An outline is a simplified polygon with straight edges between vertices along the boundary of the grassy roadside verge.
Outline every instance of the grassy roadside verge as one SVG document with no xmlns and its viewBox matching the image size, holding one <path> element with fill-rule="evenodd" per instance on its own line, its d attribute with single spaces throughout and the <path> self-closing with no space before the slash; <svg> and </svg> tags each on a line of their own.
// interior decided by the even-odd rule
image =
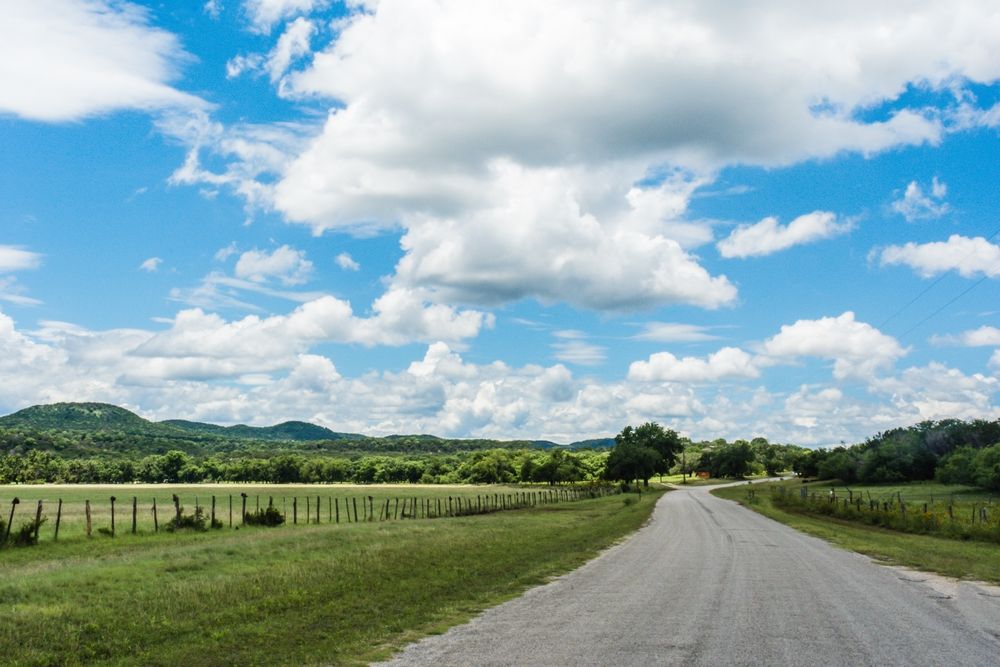
<svg viewBox="0 0 1000 667">
<path fill-rule="evenodd" d="M 840 547 L 867 555 L 882 561 L 960 578 L 967 578 L 1000 584 L 1000 546 L 989 543 L 955 540 L 923 535 L 909 534 L 832 518 L 790 512 L 774 506 L 771 501 L 768 485 L 756 485 L 756 502 L 747 503 L 746 486 L 742 485 L 712 490 L 713 495 L 739 502 L 751 509 L 798 530 L 826 540 Z"/>
<path fill-rule="evenodd" d="M 247 529 L 195 535 L 159 535 L 48 544 L 0 553 L 0 651 L 6 664 L 69 664 L 90 663 L 160 665 L 255 664 L 359 664 L 388 655 L 396 648 L 420 636 L 441 631 L 556 574 L 571 570 L 646 521 L 660 492 L 650 492 L 638 503 L 626 505 L 620 495 L 496 514 L 436 520 Z"/>
</svg>

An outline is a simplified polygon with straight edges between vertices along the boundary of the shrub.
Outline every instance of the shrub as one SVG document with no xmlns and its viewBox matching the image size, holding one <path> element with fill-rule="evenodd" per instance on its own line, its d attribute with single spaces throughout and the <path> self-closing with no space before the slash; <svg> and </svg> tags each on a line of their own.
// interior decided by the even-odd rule
<svg viewBox="0 0 1000 667">
<path fill-rule="evenodd" d="M 11 535 L 12 544 L 19 547 L 36 545 L 38 541 L 35 535 L 38 529 L 47 519 L 43 517 L 37 521 L 33 519 L 23 523 L 17 531 Z"/>
<path fill-rule="evenodd" d="M 249 525 L 276 526 L 283 524 L 285 520 L 284 516 L 273 506 L 269 505 L 268 507 L 251 512 L 247 512 L 244 517 L 245 523 Z"/>
<path fill-rule="evenodd" d="M 190 514 L 184 514 L 183 509 L 165 525 L 165 529 L 169 532 L 174 532 L 178 530 L 188 529 L 200 532 L 204 532 L 212 528 L 223 528 L 223 523 L 216 518 L 210 525 L 202 507 L 196 507 L 195 511 Z"/>
</svg>

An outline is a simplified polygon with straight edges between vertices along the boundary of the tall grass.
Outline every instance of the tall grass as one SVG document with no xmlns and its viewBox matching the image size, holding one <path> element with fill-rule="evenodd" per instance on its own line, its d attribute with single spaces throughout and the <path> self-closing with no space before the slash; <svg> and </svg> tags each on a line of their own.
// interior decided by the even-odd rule
<svg viewBox="0 0 1000 667">
<path fill-rule="evenodd" d="M 956 500 L 953 494 L 943 495 L 938 503 L 933 500 L 908 501 L 904 499 L 901 490 L 893 494 L 878 493 L 874 495 L 868 490 L 846 488 L 838 494 L 838 489 L 830 487 L 825 494 L 802 486 L 797 489 L 779 485 L 770 487 L 773 504 L 786 510 L 830 516 L 904 532 L 935 535 L 954 539 L 975 540 L 1000 543 L 1000 507 L 985 499 L 980 501 Z"/>
</svg>

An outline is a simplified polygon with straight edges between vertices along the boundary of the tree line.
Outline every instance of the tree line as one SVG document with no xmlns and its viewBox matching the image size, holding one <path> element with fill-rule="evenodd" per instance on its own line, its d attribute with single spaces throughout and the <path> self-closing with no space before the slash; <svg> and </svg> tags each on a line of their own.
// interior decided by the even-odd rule
<svg viewBox="0 0 1000 667">
<path fill-rule="evenodd" d="M 845 483 L 890 483 L 932 480 L 950 484 L 966 484 L 1000 491 L 1000 420 L 982 420 L 966 421 L 950 419 L 938 421 L 925 421 L 909 427 L 892 429 L 878 434 L 859 444 L 811 451 L 797 460 L 793 468 L 799 475 L 823 479 L 838 479 Z"/>
<path fill-rule="evenodd" d="M 590 451 L 490 449 L 446 455 L 413 457 L 377 455 L 348 458 L 283 453 L 268 457 L 196 457 L 181 451 L 149 455 L 135 460 L 103 457 L 65 458 L 47 451 L 35 449 L 23 455 L 0 455 L 0 484 L 24 483 L 177 483 L 214 482 L 313 483 L 349 482 L 354 483 L 550 483 L 577 482 L 598 479 L 605 468 L 606 452 Z"/>
<path fill-rule="evenodd" d="M 11 429 L 0 435 L 0 444 L 17 444 L 0 455 L 0 483 L 102 483 L 253 482 L 276 483 L 558 483 L 597 480 L 639 480 L 646 483 L 654 475 L 678 474 L 736 478 L 791 469 L 808 450 L 791 445 L 773 445 L 765 439 L 694 442 L 652 421 L 638 426 L 625 426 L 612 449 L 576 450 L 502 447 L 484 448 L 489 441 L 476 440 L 460 445 L 470 449 L 450 450 L 447 441 L 422 437 L 385 439 L 403 445 L 445 443 L 444 451 L 375 453 L 344 452 L 331 456 L 325 442 L 225 442 L 238 448 L 223 452 L 193 453 L 176 448 L 137 456 L 136 451 L 168 447 L 172 442 L 152 438 L 129 444 L 136 436 L 105 431 L 98 434 L 54 431 L 30 432 Z M 80 451 L 92 452 L 89 456 L 79 456 Z"/>
</svg>

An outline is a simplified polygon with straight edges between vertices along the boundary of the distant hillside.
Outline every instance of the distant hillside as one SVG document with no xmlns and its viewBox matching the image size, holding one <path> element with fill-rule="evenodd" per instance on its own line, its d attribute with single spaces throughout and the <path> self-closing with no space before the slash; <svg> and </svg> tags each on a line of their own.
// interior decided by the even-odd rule
<svg viewBox="0 0 1000 667">
<path fill-rule="evenodd" d="M 289 440 L 302 441 L 325 440 L 355 440 L 364 439 L 364 435 L 336 432 L 322 426 L 300 421 L 290 421 L 267 427 L 255 427 L 241 424 L 227 427 L 206 423 L 183 420 L 167 420 L 159 423 L 190 432 L 245 439 L 262 440 Z"/>
<path fill-rule="evenodd" d="M 27 428 L 43 430 L 104 431 L 119 431 L 123 433 L 175 437 L 191 434 L 252 440 L 290 440 L 297 441 L 363 439 L 364 435 L 339 433 L 318 425 L 299 421 L 291 421 L 268 427 L 256 427 L 244 425 L 226 426 L 183 420 L 168 420 L 161 422 L 151 422 L 126 409 L 106 403 L 58 403 L 30 407 L 0 418 L 0 428 Z"/>
<path fill-rule="evenodd" d="M 228 456 L 245 455 L 272 456 L 284 453 L 298 453 L 314 455 L 358 456 L 372 454 L 399 455 L 436 455 L 495 448 L 510 449 L 603 449 L 614 445 L 611 439 L 589 440 L 563 445 L 544 440 L 447 439 L 427 434 L 394 435 L 375 437 L 337 432 L 308 422 L 292 421 L 266 427 L 241 425 L 227 426 L 184 420 L 149 421 L 124 408 L 104 403 L 58 403 L 29 407 L 0 419 L 0 454 L 20 454 L 37 449 L 69 457 L 113 457 L 132 458 L 178 450 L 196 456 L 224 455 Z"/>
<path fill-rule="evenodd" d="M 102 403 L 56 403 L 47 405 L 39 405 L 26 408 L 7 416 L 0 418 L 0 428 L 27 428 L 45 430 L 117 431 L 128 433 L 164 435 L 178 434 L 172 427 L 151 422 L 126 409 L 114 405 Z"/>
<path fill-rule="evenodd" d="M 597 439 L 591 439 L 573 442 L 569 446 L 570 449 L 610 449 L 614 447 L 615 443 L 615 438 L 599 438 Z"/>
</svg>

